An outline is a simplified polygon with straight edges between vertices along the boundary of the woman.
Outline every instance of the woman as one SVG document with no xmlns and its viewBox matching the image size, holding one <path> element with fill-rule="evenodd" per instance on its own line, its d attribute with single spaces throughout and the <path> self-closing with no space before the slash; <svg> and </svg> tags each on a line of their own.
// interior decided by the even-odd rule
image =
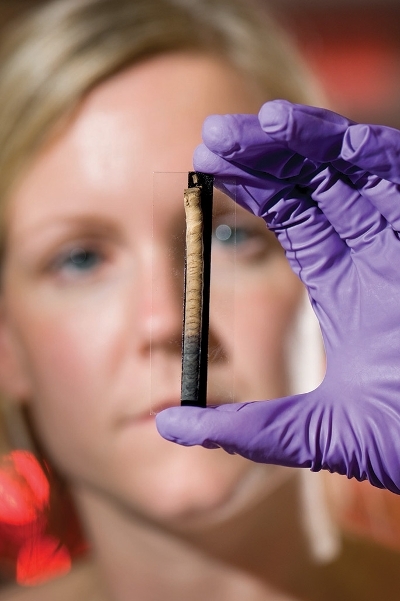
<svg viewBox="0 0 400 601">
<path fill-rule="evenodd" d="M 364 574 L 365 566 L 377 556 L 368 549 L 351 545 L 328 567 L 314 562 L 296 513 L 300 506 L 299 482 L 289 469 L 256 465 L 218 450 L 211 454 L 203 449 L 182 449 L 163 440 L 156 431 L 150 405 L 157 410 L 179 402 L 180 375 L 181 287 L 171 276 L 180 257 L 179 236 L 183 226 L 182 199 L 167 184 L 162 206 L 153 212 L 153 171 L 170 173 L 191 170 L 193 148 L 200 142 L 202 122 L 212 113 L 256 113 L 264 100 L 278 96 L 301 102 L 319 102 L 289 50 L 257 9 L 239 1 L 103 0 L 53 2 L 26 20 L 7 41 L 0 80 L 2 103 L 0 148 L 3 242 L 3 270 L 1 340 L 1 387 L 9 405 L 26 407 L 43 451 L 70 486 L 94 556 L 59 582 L 17 594 L 12 598 L 123 599 L 335 599 L 374 598 L 383 591 L 388 572 L 397 570 L 397 556 L 384 553 L 387 572 Z M 215 306 L 210 325 L 209 397 L 214 400 L 234 369 L 236 401 L 281 396 L 299 385 L 286 355 L 303 308 L 304 288 L 292 273 L 276 241 L 259 220 L 238 207 L 234 223 L 221 200 L 216 225 L 228 225 L 236 241 L 235 337 L 241 345 L 233 344 L 231 315 Z M 224 266 L 233 252 L 230 241 L 216 238 L 212 261 L 220 276 L 216 290 L 223 296 Z M 366 590 L 343 576 L 352 568 L 367 583 Z M 172 255 L 165 251 L 173 238 L 179 240 Z M 390 598 L 391 584 L 384 593 Z"/>
</svg>

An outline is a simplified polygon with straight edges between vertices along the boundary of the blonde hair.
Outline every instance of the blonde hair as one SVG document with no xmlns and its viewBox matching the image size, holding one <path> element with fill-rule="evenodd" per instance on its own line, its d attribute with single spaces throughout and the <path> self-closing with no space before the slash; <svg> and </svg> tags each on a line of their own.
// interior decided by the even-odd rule
<svg viewBox="0 0 400 601">
<path fill-rule="evenodd" d="M 128 66 L 152 55 L 177 50 L 194 50 L 216 54 L 253 78 L 266 93 L 266 99 L 277 97 L 311 104 L 316 97 L 312 80 L 289 42 L 261 6 L 247 0 L 53 0 L 32 11 L 3 35 L 0 54 L 0 210 L 4 205 L 4 200 L 22 170 L 54 129 L 55 125 L 70 115 L 85 95 L 100 82 Z"/>
</svg>

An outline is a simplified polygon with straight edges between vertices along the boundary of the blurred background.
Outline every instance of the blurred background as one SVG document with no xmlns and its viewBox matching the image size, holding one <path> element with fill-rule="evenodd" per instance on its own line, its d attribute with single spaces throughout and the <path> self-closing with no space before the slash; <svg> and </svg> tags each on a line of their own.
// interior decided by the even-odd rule
<svg viewBox="0 0 400 601">
<path fill-rule="evenodd" d="M 300 0 L 270 0 L 269 4 L 273 7 L 275 14 L 292 33 L 299 47 L 323 84 L 329 97 L 337 110 L 358 121 L 381 123 L 400 128 L 400 0 Z"/>
<path fill-rule="evenodd" d="M 380 123 L 400 128 L 400 0 L 265 0 L 277 18 L 291 33 L 300 49 L 323 84 L 330 99 L 337 110 L 358 121 Z M 29 6 L 40 4 L 43 0 L 0 0 L 0 24 L 4 23 Z"/>
</svg>

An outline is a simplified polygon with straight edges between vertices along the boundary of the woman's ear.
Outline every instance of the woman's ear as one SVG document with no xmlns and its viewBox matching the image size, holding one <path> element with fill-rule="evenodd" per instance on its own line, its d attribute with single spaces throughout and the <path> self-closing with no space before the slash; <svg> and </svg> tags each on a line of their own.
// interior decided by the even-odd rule
<svg viewBox="0 0 400 601">
<path fill-rule="evenodd" d="M 30 398 L 31 388 L 30 383 L 24 363 L 20 344 L 8 316 L 3 300 L 0 298 L 0 391 L 10 400 L 21 402 L 25 402 Z"/>
</svg>

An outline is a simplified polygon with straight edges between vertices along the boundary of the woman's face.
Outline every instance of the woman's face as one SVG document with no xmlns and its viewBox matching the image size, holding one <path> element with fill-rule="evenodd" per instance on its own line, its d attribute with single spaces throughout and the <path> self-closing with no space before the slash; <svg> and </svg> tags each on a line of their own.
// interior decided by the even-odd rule
<svg viewBox="0 0 400 601">
<path fill-rule="evenodd" d="M 183 225 L 183 195 L 172 194 L 166 185 L 163 202 L 152 214 L 153 172 L 182 172 L 192 169 L 192 152 L 201 139 L 203 118 L 212 113 L 257 112 L 264 98 L 245 79 L 210 57 L 173 54 L 144 62 L 103 83 L 86 98 L 75 117 L 61 135 L 40 152 L 11 195 L 7 218 L 7 242 L 4 268 L 1 337 L 3 360 L 3 388 L 10 397 L 28 399 L 36 426 L 49 455 L 73 485 L 90 488 L 161 520 L 188 519 L 227 506 L 242 493 L 255 471 L 263 469 L 239 457 L 199 448 L 181 448 L 160 438 L 149 410 L 179 403 L 180 389 L 182 310 L 182 281 L 171 274 L 181 273 L 182 251 L 179 240 L 176 254 L 166 251 Z M 228 264 L 233 251 L 230 241 L 216 240 L 213 261 L 220 276 L 210 320 L 210 342 L 217 350 L 211 357 L 209 369 L 210 400 L 225 401 L 215 393 L 235 370 L 235 401 L 275 397 L 287 393 L 284 352 L 302 289 L 273 238 L 261 221 L 238 207 L 236 218 L 235 334 L 231 310 L 223 310 L 223 300 L 232 286 L 224 288 L 224 263 Z M 222 203 L 217 224 L 234 227 Z"/>
</svg>

